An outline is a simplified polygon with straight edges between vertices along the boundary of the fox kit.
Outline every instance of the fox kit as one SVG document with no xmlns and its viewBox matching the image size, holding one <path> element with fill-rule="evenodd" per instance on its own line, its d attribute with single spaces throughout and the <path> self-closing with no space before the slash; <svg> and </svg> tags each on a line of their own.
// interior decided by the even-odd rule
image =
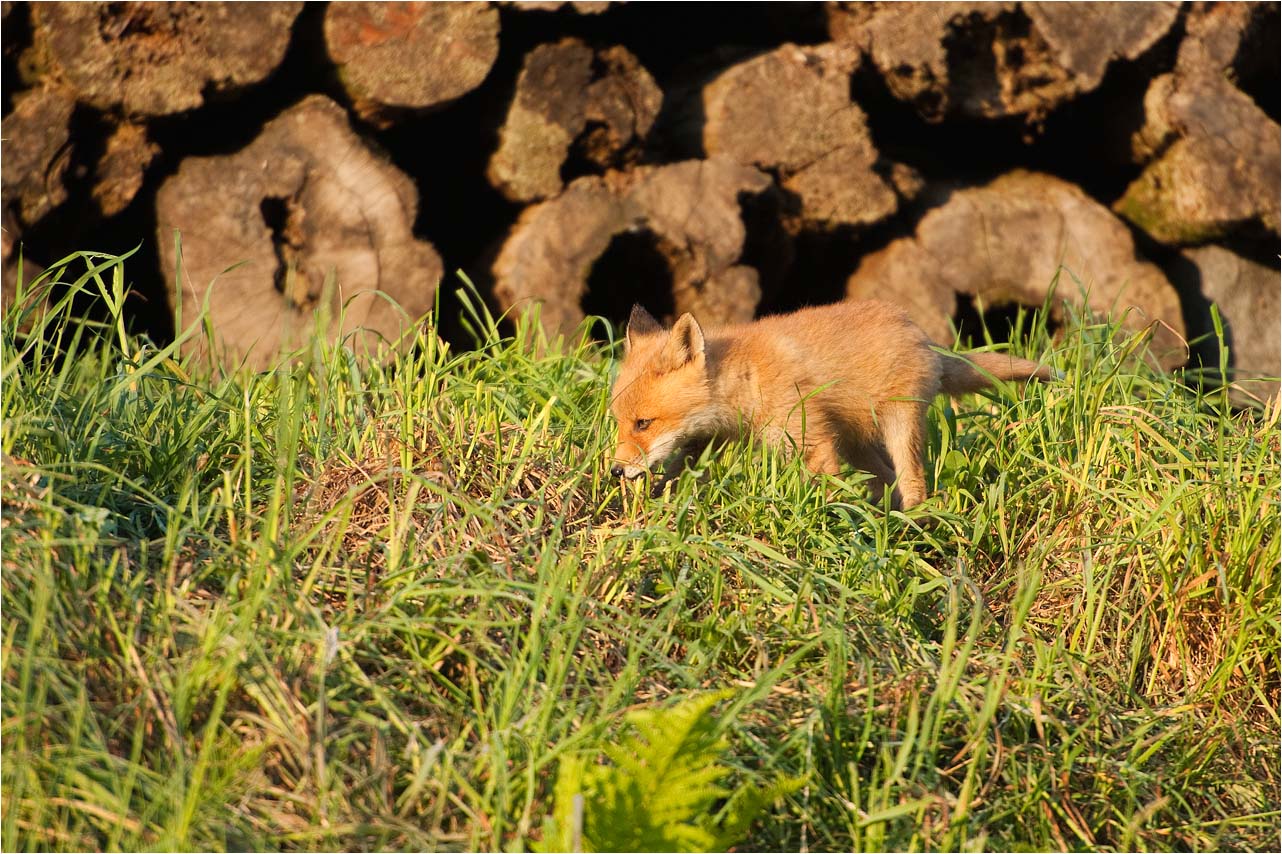
<svg viewBox="0 0 1282 854">
<path fill-rule="evenodd" d="M 976 391 L 991 386 L 991 380 L 1051 380 L 1053 369 L 1000 353 L 941 353 L 899 307 L 877 301 L 838 303 L 705 332 L 688 312 L 667 330 L 640 306 L 634 306 L 627 327 L 623 360 L 613 389 L 611 408 L 619 429 L 611 473 L 633 479 L 652 469 L 662 474 L 693 444 L 753 431 L 769 442 L 799 451 L 811 471 L 836 475 L 843 460 L 874 475 L 874 486 L 891 493 L 894 507 L 909 508 L 926 499 L 923 454 L 926 410 L 936 395 Z"/>
</svg>

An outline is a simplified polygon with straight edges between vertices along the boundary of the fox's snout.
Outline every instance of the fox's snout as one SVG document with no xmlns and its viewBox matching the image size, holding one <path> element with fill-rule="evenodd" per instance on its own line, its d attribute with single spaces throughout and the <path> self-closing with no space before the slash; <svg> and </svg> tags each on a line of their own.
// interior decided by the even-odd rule
<svg viewBox="0 0 1282 854">
<path fill-rule="evenodd" d="M 615 477 L 625 477 L 631 481 L 642 476 L 646 470 L 646 466 L 630 461 L 629 455 L 624 453 L 624 448 L 620 447 L 615 452 L 610 470 L 611 475 Z"/>
</svg>

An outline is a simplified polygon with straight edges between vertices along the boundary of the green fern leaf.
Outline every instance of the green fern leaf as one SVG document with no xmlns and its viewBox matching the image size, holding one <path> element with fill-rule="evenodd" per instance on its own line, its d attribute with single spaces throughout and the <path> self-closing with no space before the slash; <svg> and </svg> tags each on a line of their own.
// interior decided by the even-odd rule
<svg viewBox="0 0 1282 854">
<path fill-rule="evenodd" d="M 789 779 L 766 786 L 744 784 L 732 790 L 725 785 L 733 770 L 721 760 L 729 745 L 711 710 L 733 693 L 725 691 L 697 695 L 668 708 L 637 710 L 624 718 L 632 730 L 620 741 L 599 747 L 608 763 L 590 765 L 581 757 L 568 757 L 560 762 L 552 814 L 545 820 L 543 840 L 531 847 L 544 851 L 721 851 L 741 841 L 752 823 L 773 801 L 799 788 L 801 782 Z"/>
</svg>

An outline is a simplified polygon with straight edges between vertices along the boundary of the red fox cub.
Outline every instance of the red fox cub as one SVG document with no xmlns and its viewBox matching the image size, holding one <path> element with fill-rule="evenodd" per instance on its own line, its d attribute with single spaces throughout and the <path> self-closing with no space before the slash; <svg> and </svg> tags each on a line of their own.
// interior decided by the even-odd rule
<svg viewBox="0 0 1282 854">
<path fill-rule="evenodd" d="M 838 303 L 705 332 L 688 312 L 667 330 L 640 306 L 634 306 L 627 327 L 623 359 L 612 393 L 611 410 L 619 428 L 611 474 L 634 479 L 651 469 L 664 476 L 690 445 L 718 438 L 735 438 L 750 430 L 771 443 L 800 451 L 809 470 L 836 475 L 843 460 L 872 474 L 879 491 L 891 490 L 895 508 L 914 507 L 926 498 L 923 456 L 926 410 L 935 396 L 976 391 L 991 386 L 991 380 L 1051 380 L 1054 370 L 1033 362 L 998 353 L 952 354 L 935 350 L 925 333 L 897 306 L 877 301 Z"/>
</svg>

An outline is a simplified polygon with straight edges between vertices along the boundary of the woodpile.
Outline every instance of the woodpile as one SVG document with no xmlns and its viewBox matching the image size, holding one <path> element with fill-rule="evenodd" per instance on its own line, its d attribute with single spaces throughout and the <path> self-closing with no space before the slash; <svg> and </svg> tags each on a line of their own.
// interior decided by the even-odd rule
<svg viewBox="0 0 1282 854">
<path fill-rule="evenodd" d="M 143 327 L 164 338 L 207 301 L 220 361 L 264 367 L 278 351 L 302 345 L 321 316 L 335 319 L 325 333 L 363 349 L 397 338 L 442 298 L 448 314 L 462 270 L 497 311 L 537 311 L 548 333 L 572 335 L 590 313 L 621 321 L 634 300 L 663 313 L 694 311 L 711 324 L 833 299 L 875 297 L 902 302 L 937 341 L 952 341 L 959 304 L 1076 307 L 1152 330 L 1153 355 L 1167 368 L 1192 358 L 1237 377 L 1276 376 L 1279 208 L 1278 5 L 1266 3 L 835 3 L 756 7 L 520 2 L 450 4 L 4 3 L 3 208 L 6 294 L 19 248 L 32 270 L 79 248 L 123 252 L 145 241 L 131 268 Z M 1214 302 L 1234 341 L 1228 366 L 1205 346 L 1184 343 L 1206 335 Z"/>
</svg>

